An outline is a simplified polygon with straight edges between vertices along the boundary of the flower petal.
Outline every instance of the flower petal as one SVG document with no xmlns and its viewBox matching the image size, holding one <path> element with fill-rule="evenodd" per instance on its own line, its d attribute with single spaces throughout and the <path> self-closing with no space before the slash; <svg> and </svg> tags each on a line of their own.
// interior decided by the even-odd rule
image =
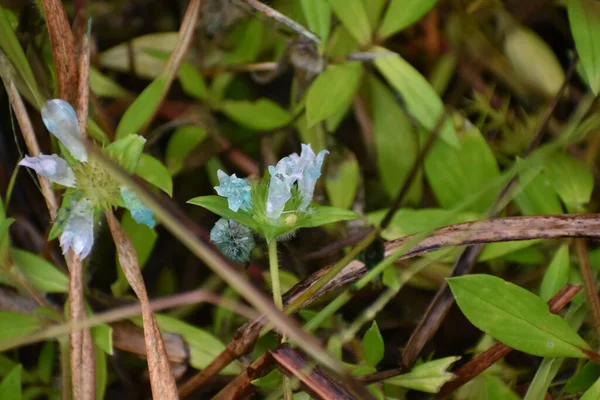
<svg viewBox="0 0 600 400">
<path fill-rule="evenodd" d="M 78 122 L 76 113 L 72 106 L 66 101 L 59 99 L 53 99 L 46 102 L 41 111 L 42 116 L 45 126 L 54 136 L 58 138 L 61 142 L 68 150 L 74 158 L 82 162 L 87 162 L 87 152 L 82 141 L 82 136 L 78 126 Z"/>
<path fill-rule="evenodd" d="M 82 260 L 89 255 L 93 245 L 94 237 L 94 212 L 92 202 L 86 198 L 82 198 L 74 203 L 69 214 L 66 224 L 60 237 L 60 243 L 63 249 L 63 254 L 71 250 Z"/>
<path fill-rule="evenodd" d="M 246 180 L 242 178 L 238 178 L 235 174 L 228 176 L 224 171 L 218 170 L 217 174 L 220 184 L 220 186 L 213 187 L 219 195 L 228 199 L 228 206 L 232 211 L 237 212 L 240 208 L 244 210 L 248 210 L 252 207 L 251 192 L 250 186 Z"/>
<path fill-rule="evenodd" d="M 133 218 L 138 224 L 144 224 L 153 229 L 156 224 L 155 220 L 154 220 L 152 211 L 147 207 L 143 203 L 138 197 L 135 192 L 130 189 L 126 187 L 121 187 L 120 190 L 122 199 L 123 199 L 126 208 L 130 211 Z"/>
<path fill-rule="evenodd" d="M 32 157 L 26 156 L 18 165 L 34 169 L 38 174 L 47 178 L 51 181 L 66 187 L 75 187 L 76 179 L 73 171 L 66 161 L 55 154 L 51 155 L 41 155 L 37 157 Z"/>
<path fill-rule="evenodd" d="M 234 221 L 220 218 L 210 232 L 210 239 L 219 249 L 223 255 L 236 262 L 242 263 L 250 261 L 251 253 L 255 246 L 255 241 L 251 229 Z"/>
<path fill-rule="evenodd" d="M 325 155 L 330 153 L 326 150 L 322 150 L 316 157 L 309 144 L 302 144 L 302 148 L 301 159 L 303 163 L 303 168 L 302 177 L 298 180 L 298 185 L 302 199 L 302 200 L 298 210 L 305 211 L 312 200 L 316 183 L 321 175 L 321 169 Z"/>
</svg>

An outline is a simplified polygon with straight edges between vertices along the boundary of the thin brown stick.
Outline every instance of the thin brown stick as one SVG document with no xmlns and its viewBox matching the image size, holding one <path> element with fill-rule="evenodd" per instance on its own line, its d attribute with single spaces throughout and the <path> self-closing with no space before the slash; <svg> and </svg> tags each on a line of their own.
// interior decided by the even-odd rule
<svg viewBox="0 0 600 400">
<path fill-rule="evenodd" d="M 74 399 L 95 399 L 96 392 L 95 385 L 95 356 L 91 334 L 89 329 L 78 331 L 72 331 L 70 337 L 72 386 Z M 79 321 L 85 319 L 86 315 L 83 282 L 83 266 L 81 260 L 70 250 L 65 257 L 69 268 L 69 317 L 71 321 Z"/>
<path fill-rule="evenodd" d="M 400 259 L 408 259 L 446 247 L 465 246 L 481 243 L 487 243 L 517 241 L 545 238 L 585 237 L 600 238 L 600 214 L 583 214 L 579 215 L 534 216 L 502 218 L 451 225 L 434 231 L 431 235 L 409 249 Z M 267 320 L 262 316 L 258 319 L 247 323 L 238 329 L 224 351 L 203 370 L 183 384 L 179 390 L 180 396 L 184 397 L 190 394 L 198 387 L 205 383 L 233 360 L 247 353 L 258 339 L 260 332 Z M 325 295 L 335 290 L 357 281 L 369 271 L 361 261 L 354 260 L 315 294 L 295 308 L 303 308 Z M 303 293 L 330 270 L 331 265 L 314 273 L 296 285 L 284 295 L 284 306 L 288 306 L 298 300 Z M 385 255 L 389 256 L 414 237 L 411 235 L 386 243 Z"/>
<path fill-rule="evenodd" d="M 0 68 L 3 82 L 9 97 L 10 104 L 13 110 L 20 128 L 26 146 L 30 155 L 34 157 L 39 156 L 41 153 L 33 127 L 25 106 L 12 77 L 13 75 L 13 69 L 5 55 L 0 51 Z M 51 188 L 49 180 L 43 176 L 37 175 L 41 190 L 47 206 L 51 219 L 55 219 L 58 207 L 58 202 L 54 193 Z"/>
<path fill-rule="evenodd" d="M 585 291 L 591 310 L 596 331 L 600 338 L 600 300 L 597 293 L 594 279 L 591 268 L 586 246 L 584 239 L 579 239 L 575 241 L 575 247 L 579 263 L 580 271 L 583 280 Z"/>
<path fill-rule="evenodd" d="M 445 281 L 437 292 L 424 315 L 411 335 L 402 353 L 402 362 L 405 367 L 411 367 L 416 361 L 422 349 L 438 330 L 454 302 L 454 298 L 447 283 Z M 576 59 L 574 59 L 570 66 L 565 79 L 560 89 L 545 113 L 543 120 L 538 126 L 531 140 L 524 151 L 523 156 L 527 157 L 540 143 L 546 128 L 555 109 L 567 88 L 575 69 Z M 482 250 L 483 245 L 477 245 L 465 249 L 458 258 L 453 267 L 451 276 L 455 277 L 468 274 L 472 269 Z M 512 178 L 501 191 L 489 209 L 487 214 L 493 217 L 497 216 L 504 206 L 505 200 L 516 182 L 516 178 Z"/>
<path fill-rule="evenodd" d="M 452 373 L 457 376 L 454 380 L 447 382 L 441 389 L 436 398 L 445 398 L 462 386 L 480 374 L 496 362 L 503 358 L 514 349 L 502 343 L 496 343 L 487 350 Z M 550 312 L 556 314 L 572 300 L 575 295 L 579 293 L 583 288 L 579 285 L 567 284 L 556 293 L 548 302 Z"/>
<path fill-rule="evenodd" d="M 257 0 L 239 0 L 248 5 L 259 12 L 263 14 L 267 17 L 276 21 L 289 28 L 295 32 L 299 34 L 304 36 L 314 42 L 320 45 L 321 41 L 316 34 L 311 32 L 306 28 L 284 15 L 263 3 Z"/>
<path fill-rule="evenodd" d="M 71 345 L 72 385 L 75 399 L 95 399 L 95 377 L 93 353 L 93 346 L 89 330 L 72 332 L 70 340 Z M 1 54 L 0 65 L 3 71 L 3 81 L 10 99 L 11 104 L 20 127 L 25 142 L 29 152 L 33 156 L 38 156 L 41 152 L 30 120 L 21 97 L 13 81 L 9 78 L 11 70 L 8 66 L 5 56 Z M 85 308 L 83 299 L 82 272 L 82 266 L 80 260 L 69 253 L 66 258 L 70 273 L 69 306 L 70 317 L 76 320 L 85 318 Z M 51 218 L 56 218 L 58 203 L 55 195 L 51 188 L 50 183 L 46 178 L 38 175 L 41 189 Z M 83 364 L 84 353 L 87 361 Z"/>
<path fill-rule="evenodd" d="M 368 392 L 364 386 L 354 384 L 352 388 L 347 388 L 340 384 L 339 379 L 335 379 L 320 368 L 309 363 L 302 354 L 287 344 L 282 344 L 276 349 L 269 352 L 273 358 L 275 365 L 280 371 L 288 376 L 297 378 L 303 387 L 317 399 L 332 400 L 342 399 L 353 400 L 357 398 L 364 399 L 373 399 L 373 395 Z"/>
<path fill-rule="evenodd" d="M 170 88 L 177 75 L 179 68 L 192 41 L 201 7 L 201 0 L 191 0 L 189 4 L 180 27 L 177 44 L 171 54 L 165 67 L 167 74 L 167 78 L 160 99 L 140 130 L 140 134 L 148 128 Z"/>
<path fill-rule="evenodd" d="M 135 250 L 127 234 L 110 211 L 106 211 L 105 215 L 116 246 L 120 264 L 127 279 L 139 300 L 141 307 L 149 373 L 153 396 L 156 399 L 174 400 L 178 399 L 176 383 L 173 376 L 163 340 L 155 318 L 152 311 L 144 282 L 140 270 Z"/>
<path fill-rule="evenodd" d="M 85 329 L 78 332 L 72 331 L 72 337 L 79 339 L 71 341 L 71 363 L 73 376 L 82 379 L 80 383 L 83 399 L 95 399 L 96 391 L 95 352 L 90 329 Z M 87 136 L 87 129 L 89 93 L 90 41 L 90 28 L 91 20 L 85 22 L 81 13 L 79 19 L 79 29 L 75 29 L 80 36 L 77 40 L 77 48 L 79 61 L 78 72 L 76 106 L 79 130 L 84 140 Z M 70 251 L 67 256 L 70 273 L 70 292 L 69 300 L 71 320 L 79 321 L 85 319 L 87 315 L 85 308 L 83 269 L 83 263 Z M 74 384 L 72 389 L 76 390 L 78 386 Z M 81 339 L 81 344 L 76 343 Z"/>
<path fill-rule="evenodd" d="M 78 87 L 77 100 L 77 113 L 79 129 L 84 139 L 87 137 L 87 126 L 89 102 L 89 80 L 90 58 L 90 45 L 91 23 L 91 19 L 88 19 L 86 24 L 87 28 L 86 32 L 77 40 L 80 42 L 79 49 Z"/>
<path fill-rule="evenodd" d="M 239 398 L 245 394 L 251 384 L 252 380 L 256 379 L 265 374 L 267 369 L 272 363 L 273 360 L 270 353 L 266 352 L 250 365 L 243 373 L 239 375 L 217 394 L 212 400 L 227 400 Z"/>
<path fill-rule="evenodd" d="M 70 27 L 66 12 L 60 0 L 43 0 L 43 4 L 46 17 L 49 36 L 52 52 L 57 74 L 59 90 L 59 97 L 69 102 L 73 102 L 76 97 L 77 70 L 76 55 L 73 35 Z"/>
</svg>

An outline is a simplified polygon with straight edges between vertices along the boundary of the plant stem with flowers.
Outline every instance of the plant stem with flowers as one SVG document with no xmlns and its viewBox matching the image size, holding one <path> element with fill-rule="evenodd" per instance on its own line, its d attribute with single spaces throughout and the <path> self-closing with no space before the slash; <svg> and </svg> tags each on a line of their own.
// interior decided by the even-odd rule
<svg viewBox="0 0 600 400">
<path fill-rule="evenodd" d="M 283 158 L 275 165 L 268 168 L 269 176 L 258 182 L 250 182 L 235 175 L 228 176 L 224 171 L 218 171 L 219 186 L 214 188 L 219 196 L 203 196 L 192 199 L 187 202 L 209 209 L 222 217 L 211 230 L 210 239 L 224 255 L 233 261 L 241 263 L 248 263 L 255 245 L 254 234 L 265 237 L 268 247 L 270 272 L 274 303 L 279 309 L 283 309 L 277 249 L 277 242 L 290 239 L 299 228 L 320 226 L 329 223 L 357 218 L 357 214 L 351 211 L 330 207 L 311 204 L 316 183 L 321 174 L 321 169 L 325 156 L 328 152 L 324 150 L 315 155 L 309 144 L 303 144 L 301 154 L 295 153 Z"/>
</svg>

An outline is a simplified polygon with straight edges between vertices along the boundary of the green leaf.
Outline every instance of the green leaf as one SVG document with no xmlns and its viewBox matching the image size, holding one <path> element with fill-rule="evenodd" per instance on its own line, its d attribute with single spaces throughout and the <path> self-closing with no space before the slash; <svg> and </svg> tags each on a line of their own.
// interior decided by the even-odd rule
<svg viewBox="0 0 600 400">
<path fill-rule="evenodd" d="M 239 101 L 235 100 L 226 100 L 221 103 L 221 111 L 229 118 L 241 125 L 250 129 L 260 131 L 266 131 L 275 129 L 283 126 L 287 124 L 291 121 L 291 114 L 272 101 L 265 98 L 261 98 L 254 102 L 243 100 Z"/>
<path fill-rule="evenodd" d="M 40 353 L 37 366 L 37 375 L 42 382 L 49 385 L 51 379 L 55 353 L 55 343 L 51 341 L 43 343 Z"/>
<path fill-rule="evenodd" d="M 90 137 L 94 139 L 99 143 L 104 145 L 109 143 L 110 141 L 108 136 L 92 118 L 88 118 L 87 125 L 87 131 Z"/>
<path fill-rule="evenodd" d="M 364 5 L 362 0 L 328 0 L 334 12 L 344 26 L 352 36 L 356 39 L 359 44 L 365 45 L 371 42 L 371 28 Z"/>
<path fill-rule="evenodd" d="M 203 77 L 195 67 L 188 61 L 184 60 L 181 64 L 178 73 L 178 77 L 183 90 L 186 94 L 197 99 L 204 100 L 208 98 L 208 90 Z M 151 56 L 167 62 L 171 56 L 172 53 L 168 51 L 164 51 L 153 49 L 145 49 L 145 53 Z"/>
<path fill-rule="evenodd" d="M 435 4 L 436 0 L 391 0 L 377 34 L 379 38 L 385 38 L 391 36 L 409 26 L 423 17 L 428 11 L 432 9 Z"/>
<path fill-rule="evenodd" d="M 69 214 L 70 210 L 71 202 L 79 197 L 79 193 L 76 189 L 72 188 L 67 188 L 63 195 L 61 205 L 58 210 L 57 215 L 54 221 L 51 229 L 48 236 L 49 241 L 56 239 L 62 232 L 67 221 Z"/>
<path fill-rule="evenodd" d="M 7 255 L 10 248 L 10 238 L 9 229 L 10 225 L 15 221 L 11 218 L 6 218 L 3 211 L 1 204 L 0 206 L 0 265 L 4 265 L 5 260 Z M 0 205 L 2 202 L 0 198 Z"/>
<path fill-rule="evenodd" d="M 105 352 L 96 346 L 94 349 L 95 351 L 95 361 L 96 383 L 96 399 L 104 399 L 107 385 L 108 378 L 107 363 L 107 357 Z"/>
<path fill-rule="evenodd" d="M 481 254 L 478 259 L 479 262 L 483 262 L 491 260 L 497 258 L 502 257 L 529 247 L 541 241 L 541 239 L 532 239 L 534 240 L 529 240 L 509 242 L 503 242 L 493 243 L 485 245 L 483 250 Z"/>
<path fill-rule="evenodd" d="M 26 279 L 38 289 L 44 292 L 51 293 L 67 293 L 69 290 L 69 280 L 68 276 L 59 270 L 53 265 L 44 259 L 32 253 L 18 249 L 12 249 L 12 255 L 15 262 L 19 269 Z"/>
<path fill-rule="evenodd" d="M 545 165 L 545 169 L 544 173 L 551 185 L 568 208 L 578 209 L 583 205 L 589 203 L 594 184 L 594 180 L 592 174 L 585 164 L 576 158 L 562 151 L 553 155 Z"/>
<path fill-rule="evenodd" d="M 0 6 L 0 47 L 12 64 L 16 72 L 21 76 L 40 107 L 43 103 L 39 91 L 36 79 L 21 45 L 12 28 L 8 16 L 8 11 L 2 6 Z"/>
<path fill-rule="evenodd" d="M 359 176 L 359 165 L 353 153 L 347 152 L 348 157 L 337 163 L 330 162 L 327 169 L 326 182 L 326 191 L 332 205 L 337 208 L 348 209 L 352 206 L 358 188 Z"/>
<path fill-rule="evenodd" d="M 485 382 L 485 388 L 487 395 L 486 400 L 518 400 L 521 398 L 513 391 L 499 378 L 495 376 L 488 374 L 483 375 Z"/>
<path fill-rule="evenodd" d="M 173 184 L 171 176 L 167 169 L 160 161 L 153 157 L 146 154 L 141 154 L 136 170 L 136 174 L 151 184 L 162 190 L 170 196 L 172 196 Z"/>
<path fill-rule="evenodd" d="M 184 167 L 187 156 L 206 138 L 207 134 L 206 130 L 202 126 L 191 125 L 178 127 L 172 135 L 167 146 L 165 156 L 165 163 L 172 176 L 178 174 Z"/>
<path fill-rule="evenodd" d="M 206 100 L 209 95 L 207 87 L 204 78 L 196 68 L 188 61 L 184 61 L 181 65 L 179 72 L 179 80 L 184 92 L 191 97 L 202 100 Z"/>
<path fill-rule="evenodd" d="M 557 95 L 565 79 L 565 74 L 560 63 L 553 50 L 539 35 L 532 30 L 523 26 L 514 23 L 511 28 L 507 30 L 504 42 L 504 51 L 512 67 L 514 76 L 524 83 L 531 89 L 543 95 L 549 99 Z"/>
<path fill-rule="evenodd" d="M 41 323 L 38 318 L 33 316 L 19 313 L 4 311 L 0 311 L 0 340 L 8 340 L 17 337 L 26 335 L 35 331 L 41 328 Z"/>
<path fill-rule="evenodd" d="M 419 152 L 418 140 L 411 122 L 397 102 L 392 93 L 375 77 L 369 76 L 368 82 L 371 90 L 370 96 L 373 122 L 373 131 L 377 154 L 377 165 L 382 184 L 388 194 L 392 198 L 396 196 L 413 166 Z M 417 202 L 422 194 L 422 179 L 415 179 L 406 198 L 410 202 Z"/>
<path fill-rule="evenodd" d="M 563 211 L 560 201 L 556 192 L 552 187 L 548 179 L 544 174 L 540 174 L 540 169 L 528 169 L 519 173 L 519 180 L 522 186 L 522 190 L 518 193 L 514 199 L 520 210 L 523 215 L 561 214 Z"/>
<path fill-rule="evenodd" d="M 253 62 L 258 56 L 262 47 L 263 41 L 264 24 L 259 18 L 252 18 L 247 24 L 237 24 L 237 29 L 233 37 L 235 48 L 232 50 L 225 53 L 222 62 L 223 65 L 232 65 Z"/>
<path fill-rule="evenodd" d="M 103 351 L 105 354 L 113 355 L 113 328 L 106 324 L 102 324 L 92 327 L 91 332 L 93 341 L 96 347 Z"/>
<path fill-rule="evenodd" d="M 97 69 L 91 66 L 89 71 L 90 87 L 91 91 L 98 97 L 111 98 L 127 98 L 131 96 L 131 93 L 108 77 L 103 74 Z"/>
<path fill-rule="evenodd" d="M 311 214 L 300 220 L 296 227 L 297 228 L 303 228 L 316 227 L 336 222 L 355 219 L 360 217 L 360 215 L 353 211 L 327 206 L 316 205 L 311 207 Z"/>
<path fill-rule="evenodd" d="M 323 43 L 326 43 L 329 35 L 331 24 L 331 6 L 327 1 L 319 0 L 300 0 L 305 18 L 311 31 L 318 35 Z"/>
<path fill-rule="evenodd" d="M 377 27 L 381 16 L 381 14 L 387 3 L 387 0 L 363 0 L 363 2 L 370 26 L 373 27 Z"/>
<path fill-rule="evenodd" d="M 454 379 L 454 375 L 446 371 L 450 366 L 461 357 L 448 357 L 424 363 L 415 367 L 408 373 L 404 374 L 385 380 L 385 383 L 393 385 L 429 393 L 437 393 L 444 384 L 450 380 Z"/>
<path fill-rule="evenodd" d="M 187 201 L 187 203 L 200 206 L 224 218 L 230 219 L 250 228 L 258 233 L 260 230 L 255 220 L 249 215 L 243 212 L 235 212 L 229 209 L 227 200 L 226 198 L 214 195 L 202 196 L 193 198 Z"/>
<path fill-rule="evenodd" d="M 543 277 L 540 289 L 540 296 L 542 300 L 547 301 L 559 291 L 569 280 L 569 251 L 568 244 L 563 244 L 555 254 Z"/>
<path fill-rule="evenodd" d="M 447 279 L 459 307 L 472 324 L 496 339 L 520 351 L 542 357 L 567 357 L 582 358 L 586 357 L 582 349 L 588 350 L 589 346 L 560 316 L 550 313 L 548 306 L 541 298 L 518 286 L 493 276 L 480 274 Z"/>
<path fill-rule="evenodd" d="M 600 396 L 600 379 L 598 379 L 580 398 L 580 400 L 597 400 Z"/>
<path fill-rule="evenodd" d="M 359 45 L 346 28 L 342 25 L 338 25 L 333 31 L 327 44 L 325 53 L 330 57 L 343 57 L 354 51 L 358 50 Z"/>
<path fill-rule="evenodd" d="M 125 73 L 131 73 L 131 63 L 134 62 L 136 76 L 145 79 L 154 79 L 164 72 L 167 63 L 168 55 L 175 49 L 179 39 L 179 34 L 176 30 L 171 32 L 165 32 L 153 33 L 136 37 L 102 52 L 99 56 L 99 61 L 102 66 L 107 68 Z M 187 55 L 191 56 L 195 49 L 190 48 Z M 157 58 L 156 53 L 162 54 L 167 56 Z"/>
<path fill-rule="evenodd" d="M 282 376 L 280 372 L 276 369 L 274 369 L 266 375 L 258 379 L 252 380 L 251 382 L 254 386 L 265 389 L 275 389 L 281 387 L 282 383 Z"/>
<path fill-rule="evenodd" d="M 8 375 L 15 367 L 19 366 L 19 363 L 13 360 L 0 352 L 0 377 L 4 377 Z M 37 377 L 31 373 L 26 370 L 22 370 L 22 381 L 28 383 L 32 382 L 37 381 Z"/>
<path fill-rule="evenodd" d="M 567 3 L 568 16 L 575 44 L 581 65 L 585 73 L 585 78 L 593 93 L 597 96 L 600 92 L 600 3 L 594 0 L 569 0 Z"/>
<path fill-rule="evenodd" d="M 131 240 L 135 250 L 140 268 L 144 267 L 151 254 L 157 239 L 157 234 L 155 230 L 150 228 L 144 224 L 139 224 L 134 221 L 129 211 L 124 214 L 121 223 L 123 228 L 127 233 Z M 117 269 L 117 280 L 111 286 L 111 290 L 114 296 L 120 297 L 129 289 L 130 285 L 121 268 L 118 256 L 115 254 Z"/>
<path fill-rule="evenodd" d="M 439 119 L 444 114 L 444 106 L 439 96 L 426 79 L 410 64 L 398 55 L 375 58 L 374 63 L 377 68 L 395 90 L 401 94 L 403 100 L 406 104 L 409 113 L 413 116 L 429 131 L 433 131 Z M 447 143 L 455 147 L 458 147 L 458 140 L 451 119 L 447 117 L 439 136 Z M 390 50 L 377 46 L 370 51 L 382 53 L 390 53 Z"/>
<path fill-rule="evenodd" d="M 352 98 L 358 87 L 360 80 L 362 70 L 360 62 L 349 62 L 337 65 L 329 68 L 317 77 L 308 90 L 306 104 L 308 125 L 311 126 L 321 121 L 346 108 L 351 103 Z"/>
<path fill-rule="evenodd" d="M 363 351 L 366 362 L 373 367 L 377 366 L 384 356 L 385 346 L 383 338 L 378 328 L 376 321 L 373 321 L 372 325 L 366 332 L 363 338 L 362 343 Z"/>
<path fill-rule="evenodd" d="M 458 148 L 454 147 L 443 141 L 436 141 L 433 145 L 425 160 L 425 172 L 430 185 L 441 206 L 449 210 L 487 186 L 490 182 L 500 176 L 499 169 L 494 156 L 483 136 L 475 127 L 461 134 Z M 470 208 L 471 211 L 480 212 L 485 212 L 494 201 L 497 195 L 497 191 L 488 191 L 480 200 Z"/>
<path fill-rule="evenodd" d="M 0 384 L 0 399 L 5 400 L 22 400 L 21 383 L 21 373 L 22 369 L 21 365 L 18 365 L 4 378 Z"/>
<path fill-rule="evenodd" d="M 197 369 L 203 369 L 219 355 L 225 349 L 225 345 L 217 338 L 208 332 L 172 317 L 161 314 L 155 314 L 156 319 L 160 329 L 180 335 L 188 346 L 191 366 Z M 241 371 L 237 364 L 229 364 L 221 373 L 229 375 L 236 375 Z M 137 317 L 132 321 L 141 327 L 142 321 L 141 317 Z"/>
<path fill-rule="evenodd" d="M 311 127 L 308 127 L 308 121 L 307 123 L 306 113 L 303 113 L 296 122 L 296 127 L 298 131 L 302 143 L 310 143 L 312 148 L 316 154 L 322 150 L 326 150 L 326 143 L 327 139 L 325 130 L 323 129 L 322 124 L 316 124 Z"/>
<path fill-rule="evenodd" d="M 589 389 L 600 377 L 600 364 L 596 363 L 592 361 L 589 361 L 572 376 L 567 383 L 564 388 L 565 393 L 574 393 L 583 392 Z"/>
<path fill-rule="evenodd" d="M 135 171 L 143 151 L 146 139 L 141 136 L 134 134 L 132 134 L 115 141 L 106 146 L 104 152 L 114 160 L 130 174 Z"/>
<path fill-rule="evenodd" d="M 159 106 L 159 103 L 162 99 L 162 94 L 167 83 L 168 75 L 169 75 L 167 70 L 154 79 L 139 95 L 128 108 L 121 119 L 116 129 L 116 138 L 119 139 L 131 134 L 137 133 L 154 113 Z"/>
</svg>

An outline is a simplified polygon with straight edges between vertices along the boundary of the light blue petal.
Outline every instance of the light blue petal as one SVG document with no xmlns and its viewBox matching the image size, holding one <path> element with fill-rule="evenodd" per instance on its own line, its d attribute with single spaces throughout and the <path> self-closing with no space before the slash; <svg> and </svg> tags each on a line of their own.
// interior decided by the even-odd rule
<svg viewBox="0 0 600 400">
<path fill-rule="evenodd" d="M 234 221 L 220 218 L 210 232 L 210 239 L 226 257 L 236 262 L 242 263 L 250 261 L 251 253 L 255 246 L 255 241 L 251 229 Z"/>
<path fill-rule="evenodd" d="M 298 210 L 304 211 L 307 209 L 313 197 L 316 184 L 321 175 L 321 170 L 325 155 L 330 153 L 326 150 L 322 150 L 316 157 L 310 145 L 311 144 L 302 144 L 302 150 L 300 158 L 302 161 L 303 170 L 302 177 L 299 179 L 298 184 L 302 200 Z"/>
<path fill-rule="evenodd" d="M 60 238 L 60 242 L 64 254 L 71 250 L 82 260 L 88 256 L 92 248 L 94 239 L 94 214 L 92 202 L 85 198 L 81 198 L 72 205 L 66 224 Z"/>
<path fill-rule="evenodd" d="M 250 186 L 246 180 L 242 178 L 238 178 L 234 173 L 230 177 L 220 169 L 217 173 L 220 184 L 220 186 L 213 187 L 219 195 L 228 199 L 228 206 L 232 211 L 237 212 L 240 208 L 243 210 L 250 210 L 252 206 L 251 194 L 251 190 Z"/>
<path fill-rule="evenodd" d="M 88 155 L 82 140 L 82 136 L 78 126 L 78 122 L 76 113 L 72 106 L 66 101 L 59 99 L 53 99 L 46 102 L 41 112 L 44 123 L 46 127 L 54 136 L 58 138 L 61 142 L 68 150 L 74 158 L 82 162 L 87 162 Z"/>
<path fill-rule="evenodd" d="M 120 188 L 121 195 L 126 207 L 131 213 L 133 219 L 139 224 L 145 224 L 150 228 L 154 228 L 157 222 L 154 220 L 152 211 L 147 207 L 143 203 L 138 197 L 135 192 L 125 186 Z"/>
<path fill-rule="evenodd" d="M 73 171 L 65 160 L 56 155 L 45 155 L 41 154 L 37 157 L 32 157 L 26 156 L 18 165 L 34 169 L 38 174 L 47 178 L 51 181 L 66 187 L 75 187 L 76 179 Z"/>
<path fill-rule="evenodd" d="M 276 166 L 269 166 L 270 179 L 266 209 L 267 218 L 274 219 L 279 218 L 283 211 L 287 202 L 291 197 L 291 190 L 299 175 L 297 156 L 293 158 L 291 156 L 281 159 Z"/>
</svg>

